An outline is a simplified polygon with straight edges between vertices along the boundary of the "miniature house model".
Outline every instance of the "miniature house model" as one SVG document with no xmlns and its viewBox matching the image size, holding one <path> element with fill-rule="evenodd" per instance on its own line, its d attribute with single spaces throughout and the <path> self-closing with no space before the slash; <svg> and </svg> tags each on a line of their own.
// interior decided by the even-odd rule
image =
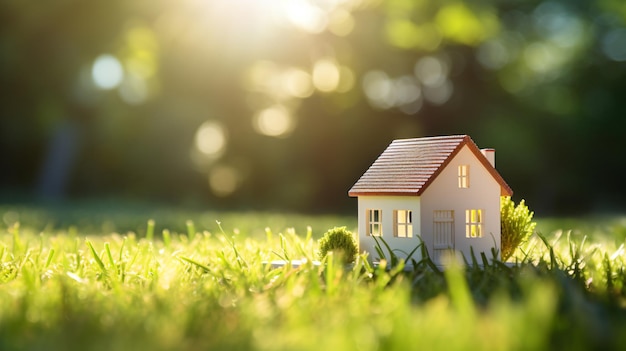
<svg viewBox="0 0 626 351">
<path fill-rule="evenodd" d="M 375 240 L 372 236 L 382 237 L 392 250 L 400 257 L 404 257 L 423 241 L 434 262 L 441 265 L 444 252 L 451 250 L 458 256 L 464 255 L 469 261 L 472 249 L 477 258 L 482 251 L 490 259 L 492 248 L 500 252 L 500 196 L 512 196 L 512 191 L 495 168 L 495 151 L 491 149 L 479 149 L 468 135 L 458 135 L 394 140 L 354 185 L 349 191 L 349 196 L 358 198 L 358 230 L 359 252 L 367 251 L 372 259 L 376 259 Z M 419 249 L 410 257 L 417 261 L 421 260 Z"/>
</svg>

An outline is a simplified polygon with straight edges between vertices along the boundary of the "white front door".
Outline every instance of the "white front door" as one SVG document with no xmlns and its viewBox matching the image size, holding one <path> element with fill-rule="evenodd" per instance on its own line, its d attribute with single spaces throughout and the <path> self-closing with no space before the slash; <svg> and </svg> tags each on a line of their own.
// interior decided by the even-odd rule
<svg viewBox="0 0 626 351">
<path fill-rule="evenodd" d="M 454 210 L 435 210 L 433 216 L 433 249 L 434 251 L 432 256 L 433 260 L 436 264 L 442 264 L 442 257 L 446 251 L 454 251 Z"/>
</svg>

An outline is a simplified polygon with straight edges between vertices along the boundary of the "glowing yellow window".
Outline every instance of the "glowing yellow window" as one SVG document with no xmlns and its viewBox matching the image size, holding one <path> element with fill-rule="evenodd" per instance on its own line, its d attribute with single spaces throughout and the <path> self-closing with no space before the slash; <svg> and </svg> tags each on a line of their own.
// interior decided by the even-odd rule
<svg viewBox="0 0 626 351">
<path fill-rule="evenodd" d="M 394 210 L 394 237 L 401 237 L 408 238 L 413 237 L 412 210 Z"/>
<path fill-rule="evenodd" d="M 482 237 L 482 229 L 483 223 L 482 214 L 482 210 L 478 209 L 467 209 L 466 212 L 466 238 L 478 238 Z"/>
<path fill-rule="evenodd" d="M 461 188 L 469 188 L 469 165 L 459 165 L 458 168 L 458 187 Z"/>
</svg>

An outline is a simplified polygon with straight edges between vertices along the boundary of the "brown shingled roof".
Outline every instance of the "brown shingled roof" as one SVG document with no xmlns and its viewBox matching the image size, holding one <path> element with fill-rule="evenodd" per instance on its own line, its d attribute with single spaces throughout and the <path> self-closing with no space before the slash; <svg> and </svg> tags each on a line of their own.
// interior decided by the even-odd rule
<svg viewBox="0 0 626 351">
<path fill-rule="evenodd" d="M 496 170 L 489 162 L 469 136 L 465 135 L 430 137 L 394 140 L 347 193 L 352 197 L 363 195 L 411 195 L 420 196 L 429 185 L 464 145 L 467 145 L 494 178 L 501 186 L 501 195 L 512 196 L 512 190 Z"/>
</svg>

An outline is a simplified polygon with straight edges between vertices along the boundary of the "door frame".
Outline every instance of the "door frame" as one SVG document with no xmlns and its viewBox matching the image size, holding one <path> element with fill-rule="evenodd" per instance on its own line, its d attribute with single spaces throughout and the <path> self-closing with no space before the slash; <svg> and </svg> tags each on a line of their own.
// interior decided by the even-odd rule
<svg viewBox="0 0 626 351">
<path fill-rule="evenodd" d="M 446 251 L 450 251 L 454 252 L 455 248 L 455 221 L 454 210 L 433 210 L 433 236 L 432 240 L 433 253 L 432 257 L 434 262 L 441 265 L 441 258 Z M 441 236 L 445 236 L 444 243 L 441 243 Z"/>
</svg>

